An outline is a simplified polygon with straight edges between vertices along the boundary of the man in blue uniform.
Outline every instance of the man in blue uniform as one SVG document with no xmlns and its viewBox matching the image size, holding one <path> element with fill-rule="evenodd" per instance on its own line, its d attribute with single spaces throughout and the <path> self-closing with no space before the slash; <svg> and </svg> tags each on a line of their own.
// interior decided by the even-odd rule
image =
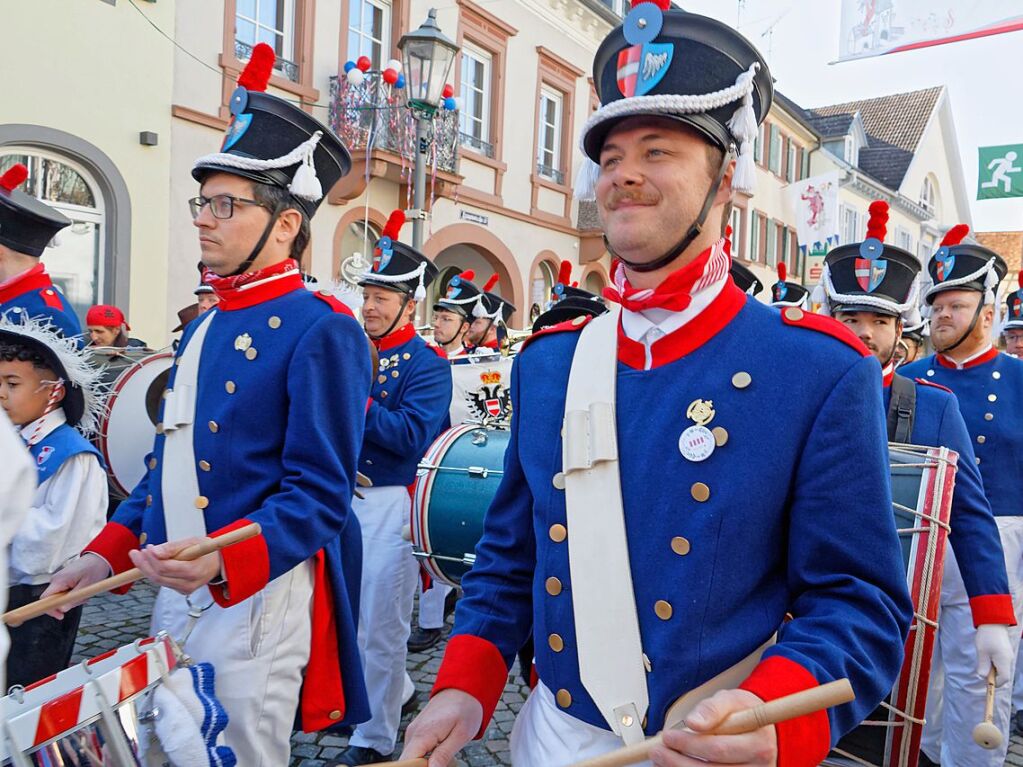
<svg viewBox="0 0 1023 767">
<path fill-rule="evenodd" d="M 827 254 L 821 282 L 821 312 L 831 314 L 853 331 L 881 363 L 890 442 L 946 447 L 960 454 L 949 523 L 951 552 L 945 568 L 953 571 L 958 563 L 961 574 L 945 579 L 952 587 L 943 593 L 938 639 L 931 675 L 936 700 L 940 700 L 944 673 L 945 744 L 940 760 L 947 765 L 994 763 L 995 757 L 972 741 L 972 728 L 983 719 L 987 673 L 993 664 L 1004 682 L 1014 663 L 1015 653 L 1008 628 L 1016 624 L 998 529 L 987 501 L 971 441 L 953 393 L 927 379 L 909 379 L 895 372 L 895 356 L 903 321 L 917 325 L 920 263 L 914 255 L 884 242 L 888 215 L 887 202 L 875 201 L 872 205 L 866 241 L 843 245 Z"/>
<path fill-rule="evenodd" d="M 1006 347 L 1006 353 L 1019 358 L 1023 358 L 1023 270 L 1020 270 L 1018 277 L 1018 289 L 1011 291 L 1006 298 L 1005 321 L 1001 331 Z M 1023 711 L 1023 704 L 1019 708 Z"/>
<path fill-rule="evenodd" d="M 0 313 L 16 316 L 23 313 L 28 317 L 45 316 L 65 337 L 82 336 L 81 324 L 68 300 L 53 284 L 39 259 L 61 230 L 73 223 L 62 214 L 19 189 L 28 177 L 28 168 L 19 163 L 8 169 L 0 178 Z"/>
<path fill-rule="evenodd" d="M 1023 596 L 1020 572 L 1023 561 L 1023 516 L 1019 501 L 1023 488 L 1023 361 L 998 353 L 993 344 L 997 286 L 1008 270 L 1000 255 L 980 245 L 963 242 L 969 227 L 959 225 L 951 229 L 927 265 L 929 280 L 922 297 L 930 314 L 931 339 L 936 353 L 900 369 L 906 377 L 918 377 L 947 387 L 954 392 L 971 438 L 987 497 L 999 529 L 1016 620 L 1020 621 Z M 921 747 L 931 760 L 945 764 L 1002 765 L 1006 745 L 966 761 L 955 757 L 962 733 L 978 722 L 984 711 L 976 707 L 959 713 L 947 700 L 943 711 L 939 708 L 929 717 Z M 955 614 L 942 616 L 942 634 L 958 636 L 958 655 L 955 659 L 944 655 L 946 684 L 973 687 L 978 695 L 984 686 L 972 673 L 971 625 L 964 619 L 954 626 Z M 1003 732 L 1007 732 L 1014 668 L 999 669 L 994 722 Z M 964 604 L 969 594 L 957 567 L 947 567 L 943 587 L 943 605 L 953 598 Z M 1010 632 L 1014 658 L 1021 631 L 1018 625 Z M 929 712 L 939 702 L 939 695 L 928 698 Z"/>
<path fill-rule="evenodd" d="M 784 262 L 779 262 L 777 266 L 778 280 L 771 286 L 771 305 L 779 308 L 796 307 L 804 309 L 808 308 L 808 304 L 810 293 L 803 285 L 787 280 L 787 268 Z"/>
<path fill-rule="evenodd" d="M 395 210 L 375 246 L 371 269 L 361 279 L 364 300 L 362 308 L 364 327 L 379 353 L 379 366 L 366 413 L 366 428 L 358 467 L 374 484 L 352 505 L 361 523 L 364 551 L 359 640 L 372 715 L 370 720 L 358 726 L 338 764 L 355 765 L 386 761 L 394 750 L 404 695 L 405 666 L 417 571 L 410 544 L 403 532 L 410 522 L 411 502 L 409 487 L 413 484 L 419 461 L 446 423 L 452 392 L 450 367 L 441 350 L 429 345 L 415 333 L 414 320 L 417 303 L 425 298 L 426 288 L 438 274 L 435 265 L 418 251 L 398 241 L 405 215 Z"/>
<path fill-rule="evenodd" d="M 468 353 L 485 354 L 489 351 L 495 353 L 499 351 L 507 328 L 507 324 L 515 310 L 514 305 L 493 291 L 497 285 L 499 276 L 495 273 L 484 285 L 476 303 L 472 305 L 472 320 L 466 335 L 466 348 Z"/>
<path fill-rule="evenodd" d="M 552 297 L 542 313 L 534 321 L 532 327 L 533 332 L 571 320 L 578 316 L 595 317 L 607 312 L 607 307 L 601 297 L 571 283 L 571 263 L 563 260 L 560 268 L 558 281 L 552 289 Z"/>
<path fill-rule="evenodd" d="M 639 2 L 596 52 L 594 79 L 602 104 L 583 128 L 582 146 L 594 165 L 590 177 L 611 255 L 616 307 L 596 319 L 581 318 L 535 335 L 517 356 L 511 389 L 514 415 L 502 483 L 490 508 L 431 702 L 407 732 L 405 757 L 431 753 L 430 767 L 445 766 L 464 743 L 483 732 L 504 688 L 509 664 L 531 629 L 535 637 L 538 684 L 520 713 L 512 737 L 512 763 L 556 767 L 615 749 L 685 720 L 690 730 L 672 729 L 650 755 L 656 766 L 715 763 L 815 766 L 838 737 L 859 722 L 888 693 L 899 668 L 911 610 L 892 514 L 878 363 L 842 325 L 797 309 L 773 310 L 742 293 L 730 278 L 723 215 L 734 190 L 751 191 L 753 141 L 774 95 L 766 64 L 749 42 L 719 21 Z M 858 698 L 852 703 L 738 736 L 707 736 L 727 713 L 841 677 L 849 678 Z"/>
<path fill-rule="evenodd" d="M 264 92 L 275 57 L 268 45 L 256 47 L 231 99 L 232 119 L 221 151 L 198 159 L 193 168 L 200 195 L 190 201 L 208 284 L 218 293 L 220 304 L 188 325 L 178 348 L 145 477 L 81 557 L 56 576 L 50 590 L 56 592 L 138 566 L 148 578 L 162 586 L 154 607 L 153 630 L 167 629 L 197 661 L 211 661 L 216 671 L 216 693 L 230 717 L 224 737 L 240 764 L 278 767 L 289 762 L 291 729 L 297 713 L 305 730 L 367 719 L 368 707 L 358 656 L 356 628 L 361 543 L 358 525 L 350 513 L 371 374 L 365 336 L 348 310 L 332 296 L 307 291 L 296 260 L 308 243 L 309 223 L 328 189 L 350 169 L 349 153 L 333 133 L 297 106 Z M 190 562 L 171 559 L 191 540 L 220 534 L 255 521 L 262 527 L 259 536 Z M 200 614 L 192 627 L 189 611 Z"/>
<path fill-rule="evenodd" d="M 451 278 L 445 292 L 434 305 L 432 323 L 434 332 L 433 337 L 435 343 L 444 350 L 448 358 L 465 354 L 466 335 L 474 317 L 472 312 L 478 302 L 481 291 L 474 283 L 475 274 L 473 270 L 466 270 Z"/>
</svg>

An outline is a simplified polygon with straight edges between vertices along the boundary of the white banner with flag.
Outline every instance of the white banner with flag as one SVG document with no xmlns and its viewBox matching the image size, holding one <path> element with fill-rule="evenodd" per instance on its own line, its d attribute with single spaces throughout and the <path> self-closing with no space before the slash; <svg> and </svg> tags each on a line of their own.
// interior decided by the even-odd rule
<svg viewBox="0 0 1023 767">
<path fill-rule="evenodd" d="M 840 244 L 839 231 L 839 193 L 840 171 L 834 171 L 790 184 L 786 187 L 788 204 L 793 212 L 796 225 L 798 244 L 806 272 L 803 276 L 805 284 L 816 284 L 823 259 L 830 249 Z"/>
<path fill-rule="evenodd" d="M 882 55 L 1009 32 L 1023 29 L 1023 4 L 1018 0 L 842 0 L 839 61 Z"/>
</svg>

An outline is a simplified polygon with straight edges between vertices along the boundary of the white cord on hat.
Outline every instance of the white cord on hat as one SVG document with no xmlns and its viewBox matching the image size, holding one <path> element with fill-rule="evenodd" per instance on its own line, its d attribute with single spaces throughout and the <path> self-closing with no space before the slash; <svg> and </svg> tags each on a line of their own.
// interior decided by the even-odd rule
<svg viewBox="0 0 1023 767">
<path fill-rule="evenodd" d="M 960 278 L 930 284 L 924 295 L 925 299 L 946 289 L 958 287 L 977 280 L 983 276 L 985 289 L 983 303 L 988 304 L 996 303 L 996 289 L 998 285 L 998 277 L 994 267 L 996 259 L 992 257 L 979 269 L 972 273 Z M 929 310 L 924 316 L 930 316 Z"/>
<path fill-rule="evenodd" d="M 831 316 L 831 304 L 865 306 L 896 314 L 903 320 L 904 327 L 912 327 L 922 324 L 918 302 L 920 290 L 919 280 L 913 280 L 909 295 L 904 303 L 898 303 L 892 300 L 865 294 L 847 294 L 838 292 L 833 285 L 829 263 L 825 262 L 819 282 L 812 294 L 811 301 L 822 305 L 819 313 L 825 316 Z"/>
<path fill-rule="evenodd" d="M 473 308 L 472 313 L 474 318 L 487 319 L 494 321 L 500 318 L 504 305 L 504 301 L 499 301 L 496 308 L 493 313 L 488 313 L 482 300 L 482 293 L 477 303 Z"/>
<path fill-rule="evenodd" d="M 322 136 L 322 131 L 316 131 L 312 136 L 287 154 L 274 159 L 261 159 L 244 157 L 227 152 L 209 154 L 196 159 L 192 169 L 211 164 L 242 170 L 265 170 L 285 168 L 301 163 L 287 189 L 294 196 L 314 201 L 322 199 L 323 195 L 322 185 L 317 177 L 313 160 L 315 149 Z"/>
<path fill-rule="evenodd" d="M 757 119 L 753 106 L 754 78 L 760 67 L 759 61 L 754 63 L 738 76 L 734 85 L 708 94 L 694 95 L 667 94 L 636 96 L 616 100 L 601 107 L 589 117 L 581 133 L 580 146 L 585 154 L 584 139 L 598 125 L 609 120 L 633 115 L 648 114 L 676 115 L 706 113 L 740 100 L 742 102 L 728 122 L 729 129 L 740 143 L 736 169 L 732 182 L 733 190 L 752 193 L 755 187 L 755 165 L 753 155 L 753 145 L 758 133 Z M 586 156 L 576 178 L 575 197 L 582 201 L 595 201 L 595 184 L 600 172 L 599 166 Z"/>
<path fill-rule="evenodd" d="M 362 276 L 363 280 L 369 279 L 387 283 L 398 283 L 407 281 L 418 277 L 419 281 L 414 293 L 414 300 L 419 301 L 423 300 L 426 296 L 424 279 L 426 270 L 427 262 L 422 260 L 414 270 L 405 274 L 397 275 L 388 275 L 368 270 Z"/>
</svg>

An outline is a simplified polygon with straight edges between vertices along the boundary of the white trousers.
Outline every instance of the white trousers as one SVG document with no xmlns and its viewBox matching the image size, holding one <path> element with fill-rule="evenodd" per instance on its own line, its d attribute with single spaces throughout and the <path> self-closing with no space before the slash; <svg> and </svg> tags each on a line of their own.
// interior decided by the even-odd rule
<svg viewBox="0 0 1023 767">
<path fill-rule="evenodd" d="M 558 707 L 550 690 L 540 682 L 531 692 L 516 719 L 510 738 L 510 753 L 513 767 L 564 767 L 585 759 L 596 757 L 622 747 L 624 742 L 611 731 L 595 727 L 567 714 Z M 638 767 L 651 767 L 650 761 L 643 761 Z"/>
<path fill-rule="evenodd" d="M 239 765 L 258 767 L 278 767 L 289 763 L 290 741 L 304 673 L 310 655 L 313 572 L 310 562 L 305 562 L 269 583 L 264 589 L 243 602 L 224 609 L 216 604 L 205 586 L 189 597 L 193 605 L 207 607 L 188 636 L 184 650 L 198 662 L 210 662 L 215 667 L 215 694 L 228 713 L 229 721 L 224 734 L 224 743 L 233 749 Z M 187 598 L 170 589 L 161 588 L 154 605 L 151 631 L 165 630 L 178 640 L 185 635 L 189 623 Z"/>
<path fill-rule="evenodd" d="M 430 589 L 420 593 L 419 602 L 418 625 L 423 630 L 443 628 L 445 621 L 444 611 L 446 598 L 454 587 L 434 580 Z"/>
<path fill-rule="evenodd" d="M 972 738 L 972 729 L 983 720 L 986 696 L 986 681 L 976 674 L 977 663 L 975 641 L 976 634 L 964 584 L 950 545 L 946 551 L 938 634 L 932 665 L 921 748 L 931 759 L 944 765 L 979 767 L 1000 767 L 1004 764 L 1009 743 L 1008 735 L 1012 687 L 1011 683 L 996 690 L 993 722 L 1004 735 L 1001 748 L 986 750 L 975 744 Z M 1018 648 L 1023 627 L 1019 624 L 1023 613 L 1023 517 L 996 517 L 1003 549 L 1017 625 L 1010 628 L 1010 639 L 1014 649 Z M 1015 678 L 1015 669 L 1010 669 L 1010 678 Z"/>
<path fill-rule="evenodd" d="M 371 710 L 371 720 L 358 725 L 349 741 L 350 745 L 372 748 L 383 754 L 391 754 L 395 747 L 403 699 L 407 646 L 417 579 L 417 566 L 412 554 L 411 543 L 402 536 L 402 529 L 410 523 L 411 499 L 405 487 L 363 488 L 364 499 L 354 499 L 353 508 L 362 528 L 363 560 L 358 641 Z"/>
</svg>

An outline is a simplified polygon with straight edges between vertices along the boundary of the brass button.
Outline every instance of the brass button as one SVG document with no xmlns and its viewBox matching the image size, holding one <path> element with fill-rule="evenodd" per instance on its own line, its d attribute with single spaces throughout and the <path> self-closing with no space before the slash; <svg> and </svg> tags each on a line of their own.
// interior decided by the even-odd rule
<svg viewBox="0 0 1023 767">
<path fill-rule="evenodd" d="M 1001 374 L 999 371 L 995 371 L 992 373 L 992 377 L 996 380 L 997 380 L 1001 378 Z"/>
<path fill-rule="evenodd" d="M 147 507 L 152 505 L 153 501 L 153 497 L 151 494 L 146 496 L 146 500 L 145 503 Z"/>
<path fill-rule="evenodd" d="M 987 398 L 989 402 L 993 402 L 997 401 L 997 395 L 993 394 L 988 394 L 988 398 Z"/>
<path fill-rule="evenodd" d="M 586 315 L 581 315 L 573 318 L 572 323 L 574 326 L 579 326 L 586 322 Z"/>
<path fill-rule="evenodd" d="M 399 376 L 399 371 L 395 370 L 391 372 L 391 374 L 392 378 L 397 379 Z"/>
<path fill-rule="evenodd" d="M 786 318 L 791 321 L 795 322 L 803 319 L 804 313 L 799 307 L 788 307 L 784 312 Z"/>
<path fill-rule="evenodd" d="M 719 447 L 723 446 L 727 443 L 729 436 L 727 430 L 719 426 L 711 430 L 715 440 L 715 444 Z"/>
<path fill-rule="evenodd" d="M 164 427 L 162 423 L 158 423 L 155 428 L 156 434 L 160 435 L 164 434 Z"/>
<path fill-rule="evenodd" d="M 927 376 L 929 377 L 933 377 L 934 375 L 935 374 L 933 369 L 929 369 L 926 373 Z"/>
<path fill-rule="evenodd" d="M 281 325 L 281 318 L 275 315 L 268 318 L 268 326 L 272 329 L 278 329 Z"/>
<path fill-rule="evenodd" d="M 208 426 L 209 430 L 213 433 L 217 433 L 219 430 L 219 426 L 216 422 L 212 420 L 208 422 Z"/>
<path fill-rule="evenodd" d="M 225 389 L 228 394 L 233 394 L 236 390 L 236 386 L 235 382 L 229 380 L 225 382 Z"/>
<path fill-rule="evenodd" d="M 705 483 L 697 482 L 692 485 L 691 492 L 693 499 L 699 502 L 704 502 L 708 500 L 710 496 L 710 489 Z"/>
<path fill-rule="evenodd" d="M 685 556 L 690 552 L 691 548 L 690 542 L 686 538 L 679 536 L 672 538 L 671 547 L 674 552 L 680 556 Z"/>
<path fill-rule="evenodd" d="M 144 532 L 140 534 L 139 539 L 139 547 L 144 546 L 148 538 L 148 535 Z"/>
<path fill-rule="evenodd" d="M 975 457 L 975 462 L 978 466 L 979 465 L 981 464 L 981 458 L 979 457 Z"/>
<path fill-rule="evenodd" d="M 332 710 L 328 715 L 330 719 L 335 721 L 340 719 L 342 715 L 340 710 Z"/>
<path fill-rule="evenodd" d="M 986 436 L 982 435 L 978 435 L 976 439 L 978 444 L 984 444 L 986 441 Z"/>
<path fill-rule="evenodd" d="M 404 360 L 408 360 L 411 358 L 411 354 L 408 352 L 404 352 L 406 353 L 403 353 L 402 357 Z"/>
<path fill-rule="evenodd" d="M 744 371 L 740 371 L 733 375 L 732 380 L 732 384 L 735 388 L 740 389 L 746 388 L 750 385 L 752 380 L 750 374 Z"/>
<path fill-rule="evenodd" d="M 562 472 L 558 472 L 552 479 L 552 483 L 555 488 L 559 490 L 565 490 L 565 476 Z"/>
<path fill-rule="evenodd" d="M 211 465 L 208 461 L 204 460 L 200 460 L 198 463 L 199 467 L 202 471 L 207 472 L 211 470 Z"/>
<path fill-rule="evenodd" d="M 377 379 L 377 383 L 381 384 L 385 383 L 387 379 L 385 375 L 379 375 Z"/>
<path fill-rule="evenodd" d="M 258 353 L 255 347 L 250 347 L 246 349 L 244 354 L 246 359 L 250 361 L 254 360 L 257 356 Z"/>
<path fill-rule="evenodd" d="M 148 466 L 150 470 L 155 469 L 158 464 L 156 457 L 151 457 L 148 462 Z"/>
<path fill-rule="evenodd" d="M 568 690 L 564 689 L 560 689 L 556 694 L 556 701 L 559 707 L 564 708 L 568 708 L 572 702 L 572 697 Z"/>
<path fill-rule="evenodd" d="M 549 537 L 553 542 L 558 543 L 565 541 L 567 537 L 567 528 L 561 524 L 554 524 L 549 529 Z"/>
<path fill-rule="evenodd" d="M 562 591 L 562 583 L 557 577 L 551 577 L 546 580 L 545 584 L 547 593 L 552 596 L 558 596 Z"/>
<path fill-rule="evenodd" d="M 556 633 L 549 635 L 548 640 L 549 648 L 556 653 L 560 653 L 564 648 L 564 642 L 561 636 Z"/>
<path fill-rule="evenodd" d="M 383 398 L 387 398 L 388 394 L 388 392 L 387 391 L 383 391 L 380 393 L 380 397 Z"/>
<path fill-rule="evenodd" d="M 325 296 L 330 296 L 331 294 L 332 293 L 328 290 L 325 289 L 318 291 L 320 295 Z"/>
<path fill-rule="evenodd" d="M 992 421 L 994 417 L 994 413 L 986 413 L 983 418 L 987 421 Z"/>
<path fill-rule="evenodd" d="M 205 496 L 198 496 L 194 502 L 195 507 L 199 509 L 206 509 L 209 505 L 209 499 Z"/>
<path fill-rule="evenodd" d="M 654 609 L 656 616 L 662 620 L 667 621 L 672 617 L 673 611 L 671 604 L 664 600 L 658 600 L 655 604 Z"/>
</svg>

